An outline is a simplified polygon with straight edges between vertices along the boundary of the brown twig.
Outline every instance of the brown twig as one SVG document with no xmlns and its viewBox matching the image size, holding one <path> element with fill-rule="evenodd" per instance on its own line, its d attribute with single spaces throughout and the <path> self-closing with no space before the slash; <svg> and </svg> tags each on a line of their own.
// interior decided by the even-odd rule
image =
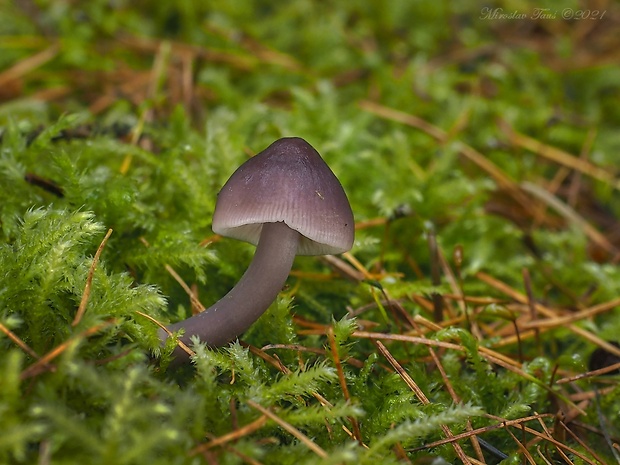
<svg viewBox="0 0 620 465">
<path fill-rule="evenodd" d="M 191 304 L 193 309 L 199 309 L 199 312 L 204 311 L 205 307 L 200 301 L 196 295 L 192 290 L 185 282 L 179 274 L 169 265 L 165 263 L 165 268 L 168 272 L 183 289 L 186 293 L 190 299 Z"/>
<path fill-rule="evenodd" d="M 218 446 L 225 444 L 232 441 L 235 441 L 260 429 L 267 423 L 267 415 L 262 415 L 257 419 L 250 423 L 236 430 L 211 440 L 207 443 L 197 446 L 189 451 L 190 456 L 196 455 Z"/>
<path fill-rule="evenodd" d="M 379 117 L 410 126 L 421 130 L 441 143 L 445 143 L 449 141 L 447 132 L 416 116 L 366 100 L 364 100 L 358 103 L 362 109 Z M 493 177 L 499 186 L 503 188 L 513 196 L 515 200 L 525 208 L 528 209 L 529 205 L 528 199 L 520 190 L 517 184 L 496 165 L 482 154 L 470 146 L 462 142 L 458 141 L 457 146 L 460 153 L 474 163 Z"/>
<path fill-rule="evenodd" d="M 116 323 L 116 319 L 112 319 L 92 327 L 72 337 L 38 359 L 38 360 L 23 371 L 19 378 L 23 380 L 35 376 L 41 371 L 54 359 L 60 355 L 72 345 L 98 332 L 102 329 Z"/>
<path fill-rule="evenodd" d="M 438 245 L 434 231 L 428 231 L 427 234 L 428 244 L 430 256 L 431 272 L 431 281 L 434 286 L 439 286 L 441 282 Z M 437 292 L 432 292 L 431 295 L 433 303 L 433 313 L 434 321 L 437 323 L 441 322 L 443 318 L 443 300 L 441 294 Z"/>
<path fill-rule="evenodd" d="M 527 304 L 527 297 L 506 284 L 483 272 L 475 273 L 477 278 L 517 301 L 523 304 Z M 596 336 L 590 332 L 573 324 L 562 325 L 566 327 L 572 332 L 581 336 L 600 347 L 620 357 L 620 349 Z M 538 312 L 552 318 L 557 318 L 556 313 L 552 310 L 540 304 L 536 303 L 535 305 Z"/>
<path fill-rule="evenodd" d="M 0 332 L 2 332 L 26 353 L 35 359 L 39 359 L 41 357 L 23 341 L 9 329 L 0 322 Z"/>
<path fill-rule="evenodd" d="M 289 375 L 293 372 L 282 363 L 279 359 L 271 356 L 262 350 L 256 347 L 246 343 L 240 340 L 240 344 L 244 347 L 248 348 L 251 352 L 273 366 L 284 374 Z M 322 406 L 330 408 L 334 406 L 318 392 L 312 392 L 312 394 L 319 402 Z"/>
<path fill-rule="evenodd" d="M 99 246 L 96 252 L 88 274 L 82 297 L 77 311 L 72 324 L 73 327 L 77 326 L 81 320 L 85 312 L 91 290 L 94 273 L 101 254 L 107 242 L 113 231 L 112 229 L 109 229 Z"/>
<path fill-rule="evenodd" d="M 492 418 L 499 421 L 499 423 L 482 427 L 458 434 L 457 434 L 450 438 L 446 438 L 411 449 L 410 452 L 415 452 L 428 449 L 433 449 L 437 447 L 474 436 L 479 436 L 487 432 L 535 420 L 540 417 L 553 418 L 553 414 L 539 414 L 512 420 L 503 420 L 497 417 Z"/>
<path fill-rule="evenodd" d="M 481 356 L 485 358 L 488 362 L 498 365 L 539 386 L 544 389 L 552 395 L 561 399 L 582 414 L 586 414 L 583 410 L 577 406 L 568 398 L 560 393 L 556 392 L 550 387 L 533 376 L 525 372 L 520 367 L 519 363 L 506 356 L 496 352 L 488 348 L 480 346 L 478 350 Z M 366 338 L 372 340 L 392 340 L 404 342 L 417 343 L 435 347 L 442 347 L 455 350 L 462 352 L 466 352 L 466 348 L 461 345 L 419 337 L 396 334 L 376 333 L 361 331 L 356 331 L 352 333 L 352 337 Z"/>
<path fill-rule="evenodd" d="M 135 313 L 147 319 L 155 324 L 160 328 L 165 331 L 170 338 L 173 334 L 166 326 L 158 321 L 154 318 L 149 315 L 139 311 L 135 311 Z M 178 339 L 176 344 L 187 354 L 191 357 L 195 355 L 195 352 L 185 344 L 182 340 Z"/>
<path fill-rule="evenodd" d="M 246 403 L 251 407 L 258 411 L 276 423 L 286 431 L 296 438 L 312 451 L 318 456 L 323 459 L 327 458 L 328 456 L 327 452 L 319 446 L 304 434 L 292 425 L 285 421 L 274 413 L 249 399 Z"/>
<path fill-rule="evenodd" d="M 49 61 L 53 59 L 59 52 L 59 48 L 57 44 L 54 44 L 49 47 L 17 63 L 10 68 L 0 73 L 0 87 L 3 87 L 11 81 L 18 79 Z"/>
<path fill-rule="evenodd" d="M 338 373 L 339 381 L 343 395 L 346 401 L 350 403 L 350 395 L 346 381 L 340 358 L 333 328 L 332 326 L 328 332 L 328 340 L 329 340 L 332 357 Z M 349 417 L 352 426 L 354 437 L 361 446 L 363 443 L 360 428 L 357 419 L 353 417 Z"/>
<path fill-rule="evenodd" d="M 426 405 L 430 404 L 430 400 L 428 398 L 413 379 L 393 356 L 382 342 L 375 339 L 374 344 L 407 385 L 411 389 L 422 404 Z M 458 457 L 464 464 L 468 464 L 472 463 L 471 458 L 466 455 L 459 444 L 455 443 L 451 443 L 453 446 Z M 445 435 L 449 438 L 453 436 L 453 434 L 447 425 L 442 425 L 441 428 Z"/>
<path fill-rule="evenodd" d="M 499 120 L 499 126 L 512 144 L 530 151 L 539 156 L 546 159 L 567 167 L 591 177 L 602 181 L 616 189 L 620 189 L 620 183 L 609 169 L 603 169 L 582 158 L 579 158 L 560 149 L 549 145 L 520 133 L 513 129 L 506 120 Z"/>
<path fill-rule="evenodd" d="M 527 299 L 527 303 L 530 310 L 530 317 L 532 321 L 537 321 L 537 313 L 536 309 L 535 300 L 532 288 L 531 277 L 528 269 L 523 267 L 522 273 Z M 537 325 L 534 329 L 534 334 L 535 342 L 538 348 L 539 355 L 542 355 L 542 347 L 540 339 L 540 331 Z M 518 325 L 517 330 L 518 332 Z"/>
</svg>

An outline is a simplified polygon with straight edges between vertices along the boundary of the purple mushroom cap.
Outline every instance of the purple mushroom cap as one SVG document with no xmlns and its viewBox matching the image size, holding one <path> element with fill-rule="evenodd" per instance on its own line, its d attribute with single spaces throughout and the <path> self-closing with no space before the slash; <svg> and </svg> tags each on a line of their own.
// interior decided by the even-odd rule
<svg viewBox="0 0 620 465">
<path fill-rule="evenodd" d="M 257 245 L 263 224 L 282 222 L 302 235 L 297 250 L 297 255 L 312 255 L 335 254 L 350 250 L 354 239 L 354 218 L 348 199 L 339 181 L 315 149 L 303 139 L 294 137 L 280 139 L 246 162 L 236 170 L 220 191 L 213 218 L 212 228 L 215 233 Z"/>
</svg>

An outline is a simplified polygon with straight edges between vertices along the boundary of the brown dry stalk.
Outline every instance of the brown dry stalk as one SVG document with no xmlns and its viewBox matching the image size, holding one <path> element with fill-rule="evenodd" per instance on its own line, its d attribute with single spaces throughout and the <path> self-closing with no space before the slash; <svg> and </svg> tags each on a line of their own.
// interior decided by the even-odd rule
<svg viewBox="0 0 620 465">
<path fill-rule="evenodd" d="M 328 456 L 327 452 L 315 443 L 309 438 L 295 427 L 276 415 L 276 414 L 256 403 L 251 400 L 245 402 L 251 407 L 260 412 L 276 423 L 286 431 L 292 435 L 305 445 L 317 455 L 321 458 L 327 458 Z"/>
<path fill-rule="evenodd" d="M 544 418 L 554 418 L 553 414 L 538 414 L 513 420 L 508 420 L 492 415 L 486 414 L 485 417 L 498 421 L 498 423 L 455 435 L 453 437 L 440 440 L 410 450 L 410 452 L 414 452 L 422 450 L 434 448 L 460 440 L 465 439 L 473 435 L 480 435 L 486 432 L 502 428 L 507 428 L 513 426 L 519 426 L 526 432 L 540 439 L 545 440 L 564 450 L 565 451 L 576 455 L 591 465 L 597 464 L 589 459 L 589 458 L 570 447 L 551 437 L 548 433 L 546 434 L 525 426 L 523 424 L 530 421 L 540 421 Z M 522 443 L 517 440 L 518 445 Z"/>
<path fill-rule="evenodd" d="M 116 319 L 111 319 L 88 329 L 72 337 L 61 344 L 44 355 L 22 372 L 19 379 L 23 380 L 36 375 L 47 365 L 54 359 L 60 355 L 68 348 L 72 345 L 98 332 L 102 329 L 116 323 Z"/>
<path fill-rule="evenodd" d="M 326 350 L 321 348 L 304 346 L 300 344 L 267 344 L 259 349 L 263 351 L 277 349 L 282 349 L 295 351 L 302 352 L 307 352 L 319 355 L 326 355 Z"/>
<path fill-rule="evenodd" d="M 527 304 L 528 300 L 526 296 L 504 283 L 483 272 L 477 272 L 476 277 L 482 281 L 509 296 L 520 303 Z M 565 326 L 574 333 L 583 337 L 589 341 L 615 355 L 620 356 L 620 348 L 603 340 L 586 330 L 572 324 L 569 324 Z M 558 318 L 555 311 L 536 302 L 535 306 L 538 312 L 543 314 L 548 317 L 554 319 Z"/>
<path fill-rule="evenodd" d="M 307 352 L 315 354 L 324 356 L 328 352 L 324 349 L 314 347 L 310 347 L 304 346 L 300 344 L 269 344 L 264 346 L 258 349 L 264 351 L 277 349 L 290 350 L 300 352 Z M 363 368 L 364 362 L 356 358 L 348 357 L 345 362 L 346 363 L 357 368 Z"/>
<path fill-rule="evenodd" d="M 143 317 L 156 324 L 160 328 L 166 332 L 169 337 L 172 336 L 172 332 L 168 330 L 168 329 L 165 325 L 161 323 L 151 316 L 139 311 L 135 311 L 135 313 Z M 191 357 L 195 355 L 195 352 L 190 348 L 182 341 L 177 339 L 177 345 L 186 353 Z"/>
<path fill-rule="evenodd" d="M 428 338 L 399 334 L 383 333 L 363 331 L 353 331 L 352 337 L 375 340 L 389 340 L 405 342 L 430 346 L 438 347 L 460 351 L 465 351 L 464 347 L 457 344 L 429 339 Z"/>
<path fill-rule="evenodd" d="M 81 320 L 85 312 L 91 290 L 94 273 L 101 254 L 107 242 L 113 231 L 112 229 L 108 229 L 108 230 L 97 250 L 93 259 L 87 278 L 80 304 L 77 311 L 72 324 L 73 327 L 77 326 Z"/>
<path fill-rule="evenodd" d="M 523 378 L 536 384 L 547 391 L 549 394 L 559 398 L 583 415 L 587 414 L 583 410 L 578 407 L 567 397 L 562 394 L 555 391 L 549 386 L 519 368 L 521 364 L 515 361 L 510 358 L 485 347 L 478 347 L 479 354 L 485 358 L 488 362 L 493 363 L 513 372 Z M 457 344 L 444 342 L 418 337 L 398 334 L 376 333 L 361 331 L 354 331 L 351 336 L 376 340 L 392 340 L 404 342 L 424 344 L 428 346 L 441 347 L 456 350 L 462 352 L 466 351 L 465 347 Z"/>
<path fill-rule="evenodd" d="M 556 384 L 560 384 L 572 382 L 585 378 L 603 375 L 620 369 L 620 362 L 606 367 L 584 373 L 579 374 L 574 376 L 561 379 L 556 380 Z"/>
<path fill-rule="evenodd" d="M 535 436 L 540 439 L 545 440 L 551 443 L 557 447 L 557 448 L 569 453 L 576 455 L 587 463 L 591 465 L 597 465 L 597 462 L 594 461 L 580 452 L 569 446 L 564 444 L 561 442 L 550 436 L 528 427 L 523 427 L 524 431 Z"/>
<path fill-rule="evenodd" d="M 159 42 L 157 53 L 155 55 L 152 68 L 148 76 L 148 86 L 145 97 L 147 99 L 152 99 L 156 97 L 161 85 L 165 79 L 164 77 L 170 60 L 171 49 L 171 45 L 169 41 L 165 40 Z M 145 124 L 153 120 L 153 108 L 148 107 L 141 112 L 138 123 L 133 129 L 131 135 L 131 145 L 138 146 Z M 123 160 L 119 172 L 124 175 L 128 173 L 133 159 L 133 153 L 127 153 Z M 142 148 L 152 148 L 146 146 Z"/>
<path fill-rule="evenodd" d="M 439 252 L 435 233 L 432 230 L 427 233 L 428 246 L 430 255 L 430 260 L 431 282 L 433 286 L 438 286 L 441 284 Z M 440 294 L 436 292 L 432 292 L 431 297 L 433 304 L 433 317 L 435 322 L 440 323 L 443 319 L 443 307 L 444 302 Z"/>
<path fill-rule="evenodd" d="M 183 289 L 189 297 L 191 302 L 192 308 L 200 309 L 200 311 L 204 311 L 205 307 L 198 298 L 189 286 L 185 282 L 179 274 L 174 270 L 172 266 L 166 264 L 165 268 L 168 272 L 177 282 Z"/>
<path fill-rule="evenodd" d="M 35 359 L 40 359 L 39 355 L 22 340 L 9 329 L 0 322 L 0 332 L 2 332 L 11 340 L 25 352 Z"/>
<path fill-rule="evenodd" d="M 570 398 L 575 402 L 579 402 L 592 400 L 598 396 L 603 396 L 611 393 L 617 386 L 612 385 L 605 388 L 598 388 L 596 387 L 589 391 L 581 391 L 570 394 Z"/>
<path fill-rule="evenodd" d="M 426 396 L 413 379 L 393 356 L 382 342 L 377 339 L 374 343 L 383 356 L 387 359 L 390 364 L 397 372 L 403 380 L 415 394 L 422 404 L 426 405 L 430 404 L 430 400 Z M 471 458 L 466 455 L 459 444 L 455 443 L 451 443 L 453 446 L 458 457 L 466 464 L 472 463 Z M 441 425 L 441 429 L 448 438 L 452 437 L 453 435 L 447 425 Z"/>
<path fill-rule="evenodd" d="M 580 215 L 569 205 L 559 199 L 547 190 L 535 184 L 525 181 L 520 184 L 522 189 L 542 201 L 566 219 L 581 229 L 586 236 L 593 242 L 606 251 L 614 254 L 618 254 L 618 249 L 601 233 Z"/>
<path fill-rule="evenodd" d="M 566 200 L 571 207 L 576 207 L 580 193 L 582 190 L 582 183 L 583 173 L 577 172 L 571 179 Z M 598 130 L 592 127 L 588 131 L 580 152 L 579 158 L 585 161 L 588 159 L 595 141 Z"/>
<path fill-rule="evenodd" d="M 115 88 L 99 97 L 94 100 L 88 107 L 89 112 L 96 114 L 102 113 L 106 109 L 118 100 L 118 94 L 132 96 L 135 104 L 141 103 L 145 99 L 144 94 L 144 90 L 148 85 L 150 81 L 150 73 L 142 71 L 122 72 L 117 72 L 116 80 L 122 79 L 122 82 L 118 82 L 118 89 Z M 138 124 L 142 124 L 139 119 Z M 135 138 L 132 132 L 132 138 Z M 109 79 L 106 75 L 106 79 Z"/>
<path fill-rule="evenodd" d="M 356 222 L 355 226 L 355 230 L 361 230 L 374 227 L 380 226 L 384 226 L 388 223 L 388 219 L 384 217 L 376 217 L 373 218 Z"/>
<path fill-rule="evenodd" d="M 528 450 L 528 447 L 521 442 L 515 435 L 513 432 L 508 429 L 506 429 L 506 431 L 512 438 L 516 444 L 517 444 L 523 455 L 527 460 L 530 465 L 536 465 L 536 463 Z"/>
<path fill-rule="evenodd" d="M 363 275 L 364 279 L 375 279 L 376 277 L 371 274 L 358 259 L 349 252 L 342 253 L 342 255 L 355 269 Z"/>
<path fill-rule="evenodd" d="M 532 287 L 531 278 L 528 268 L 523 268 L 522 273 L 524 285 L 526 291 L 527 301 L 528 307 L 530 311 L 530 318 L 534 321 L 538 319 L 537 314 L 534 295 Z M 540 355 L 542 355 L 542 346 L 540 338 L 540 328 L 537 326 L 533 328 L 534 330 L 534 339 Z M 514 321 L 515 335 L 520 338 L 520 328 L 516 321 Z M 521 355 L 519 359 L 522 359 Z"/>
<path fill-rule="evenodd" d="M 428 349 L 435 365 L 439 371 L 445 386 L 452 399 L 455 404 L 460 404 L 461 400 L 454 388 L 442 364 L 440 359 L 435 350 L 431 346 Z M 481 462 L 485 461 L 480 444 L 476 435 L 472 435 L 470 440 L 478 458 Z M 469 418 L 466 423 L 466 430 L 471 431 L 473 427 Z M 415 330 L 420 331 L 420 328 L 414 324 Z"/>
<path fill-rule="evenodd" d="M 540 419 L 538 419 L 538 423 L 540 424 L 542 430 L 550 437 L 554 437 L 554 435 L 552 431 L 550 431 L 546 424 Z M 573 465 L 573 463 L 570 459 L 562 450 L 558 449 L 557 451 L 567 464 L 572 465 Z M 558 439 L 564 442 L 566 437 L 562 436 Z"/>
<path fill-rule="evenodd" d="M 469 321 L 468 309 L 464 299 L 464 295 L 460 275 L 460 271 L 454 272 L 440 246 L 438 249 L 438 256 L 444 278 L 449 285 L 454 295 L 461 296 L 456 301 L 462 315 Z M 476 322 L 470 320 L 469 323 L 473 333 L 479 332 Z M 445 297 L 442 293 L 442 299 Z M 451 306 L 447 305 L 448 309 Z"/>
<path fill-rule="evenodd" d="M 327 255 L 319 258 L 320 260 L 326 263 L 340 274 L 353 281 L 358 282 L 366 279 L 365 274 L 347 263 L 343 260 L 335 256 L 331 255 Z M 296 275 L 292 272 L 291 274 Z"/>
<path fill-rule="evenodd" d="M 422 404 L 427 405 L 431 403 L 424 393 L 406 371 L 388 350 L 384 344 L 381 341 L 377 340 L 373 342 L 381 353 L 388 361 L 392 367 L 396 370 L 403 380 L 416 395 Z"/>
<path fill-rule="evenodd" d="M 263 465 L 263 463 L 225 444 L 223 447 L 226 451 L 231 453 L 237 456 L 243 460 L 243 462 L 247 463 L 249 465 Z M 214 458 L 214 461 L 209 463 L 211 464 L 218 465 L 218 463 Z"/>
<path fill-rule="evenodd" d="M 381 333 L 362 331 L 354 331 L 352 334 L 353 337 L 364 338 L 376 340 L 391 340 L 419 344 L 464 352 L 466 350 L 462 345 L 430 339 L 422 337 L 412 336 L 400 334 Z M 513 369 L 518 368 L 520 364 L 508 357 L 485 347 L 479 347 L 480 353 L 488 359 L 505 367 L 509 366 Z"/>
<path fill-rule="evenodd" d="M 426 444 L 410 450 L 412 452 L 435 448 L 447 444 L 474 436 L 478 436 L 484 433 L 498 429 L 521 424 L 542 417 L 552 418 L 555 416 L 551 414 L 539 414 L 535 415 L 512 420 L 503 420 L 498 417 L 493 417 L 491 418 L 500 421 L 499 423 L 474 429 L 466 432 L 455 435 L 451 438 L 447 438 Z"/>
<path fill-rule="evenodd" d="M 41 66 L 55 57 L 59 53 L 59 48 L 57 44 L 54 44 L 49 47 L 17 63 L 10 68 L 0 73 L 0 87 L 4 86 L 11 81 L 19 78 L 25 75 L 31 71 Z"/>
<path fill-rule="evenodd" d="M 331 352 L 337 371 L 342 392 L 344 397 L 347 402 L 350 402 L 350 395 L 346 381 L 336 342 L 333 327 L 328 330 L 328 338 L 330 345 Z M 349 417 L 352 426 L 354 437 L 361 446 L 363 443 L 360 428 L 357 419 L 353 417 Z"/>
<path fill-rule="evenodd" d="M 284 374 L 289 375 L 291 374 L 291 370 L 287 367 L 277 358 L 271 356 L 262 350 L 256 347 L 246 343 L 240 340 L 240 344 L 244 347 L 249 349 L 251 353 L 259 357 L 265 361 L 273 366 Z M 312 392 L 312 394 L 319 402 L 322 406 L 327 408 L 331 408 L 334 406 L 330 402 L 317 392 Z"/>
<path fill-rule="evenodd" d="M 435 139 L 440 142 L 445 142 L 447 139 L 447 132 L 440 128 L 431 124 L 425 120 L 414 115 L 390 108 L 368 100 L 361 100 L 359 105 L 363 110 L 376 115 L 384 119 L 386 119 L 410 126 L 421 130 Z"/>
<path fill-rule="evenodd" d="M 604 462 L 594 450 L 590 447 L 572 431 L 572 429 L 567 426 L 564 422 L 560 420 L 556 423 L 560 426 L 565 430 L 567 434 L 571 436 L 575 442 L 579 444 L 592 455 L 593 458 L 603 464 Z"/>
<path fill-rule="evenodd" d="M 244 347 L 249 349 L 251 353 L 259 357 L 265 361 L 273 366 L 281 372 L 286 375 L 291 375 L 291 370 L 287 367 L 277 358 L 273 357 L 268 354 L 263 350 L 242 341 L 239 343 Z"/>
<path fill-rule="evenodd" d="M 223 63 L 239 70 L 244 71 L 250 71 L 264 63 L 287 67 L 293 70 L 304 71 L 298 64 L 279 52 L 259 53 L 255 50 L 250 53 L 232 52 L 229 50 L 217 50 L 211 47 L 198 46 L 170 40 L 172 55 L 186 54 L 190 54 L 196 59 L 201 59 L 213 63 Z M 123 45 L 136 51 L 147 53 L 156 53 L 160 46 L 160 40 L 150 38 L 133 36 L 123 36 L 120 41 Z"/>
<path fill-rule="evenodd" d="M 608 170 L 599 167 L 582 158 L 577 157 L 556 147 L 551 146 L 533 138 L 527 136 L 516 131 L 504 120 L 499 120 L 499 126 L 512 144 L 532 152 L 541 157 L 572 169 L 604 182 L 619 190 L 620 188 L 620 182 L 616 180 L 614 174 Z"/>
<path fill-rule="evenodd" d="M 440 143 L 445 143 L 449 140 L 447 132 L 416 116 L 366 100 L 359 101 L 359 106 L 364 110 L 380 117 L 386 119 L 410 126 L 421 130 L 432 137 Z M 501 188 L 503 188 L 513 196 L 515 200 L 527 210 L 529 210 L 529 203 L 527 197 L 522 193 L 515 182 L 511 179 L 496 165 L 482 154 L 470 146 L 462 142 L 458 141 L 458 149 L 461 154 L 477 165 L 492 176 Z"/>
<path fill-rule="evenodd" d="M 596 305 L 581 311 L 575 312 L 569 315 L 526 322 L 520 325 L 521 328 L 553 328 L 566 325 L 578 321 L 593 317 L 598 314 L 606 312 L 616 307 L 620 306 L 620 297 L 611 301 L 599 304 Z"/>
<path fill-rule="evenodd" d="M 206 307 L 202 304 L 198 298 L 195 293 L 179 274 L 175 271 L 173 267 L 168 264 L 165 264 L 165 268 L 166 270 L 184 290 L 190 299 L 191 304 L 193 309 L 202 309 L 199 311 L 203 311 Z M 150 247 L 150 244 L 142 237 L 140 237 L 140 240 L 146 248 Z"/>
<path fill-rule="evenodd" d="M 263 415 L 254 421 L 236 430 L 211 440 L 210 442 L 197 446 L 188 452 L 190 456 L 196 455 L 215 447 L 220 446 L 229 442 L 237 440 L 254 432 L 262 428 L 267 421 L 267 415 Z"/>
</svg>

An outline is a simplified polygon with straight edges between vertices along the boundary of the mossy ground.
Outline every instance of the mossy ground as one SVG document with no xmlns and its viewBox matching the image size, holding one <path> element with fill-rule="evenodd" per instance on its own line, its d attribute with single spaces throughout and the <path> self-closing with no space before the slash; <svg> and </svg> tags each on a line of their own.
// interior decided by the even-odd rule
<svg viewBox="0 0 620 465">
<path fill-rule="evenodd" d="M 0 464 L 310 464 L 471 463 L 595 464 L 620 462 L 620 386 L 617 373 L 590 373 L 620 361 L 619 187 L 620 119 L 620 9 L 616 2 L 475 2 L 369 1 L 209 2 L 4 0 L 0 11 Z M 198 306 L 212 303 L 234 285 L 251 259 L 254 247 L 211 234 L 210 223 L 218 190 L 240 163 L 282 136 L 302 136 L 318 149 L 346 188 L 356 217 L 357 233 L 353 251 L 340 257 L 298 258 L 284 290 L 266 314 L 237 343 L 217 351 L 196 344 L 194 366 L 176 371 L 167 366 L 171 345 L 160 351 L 154 323 L 182 320 Z"/>
</svg>

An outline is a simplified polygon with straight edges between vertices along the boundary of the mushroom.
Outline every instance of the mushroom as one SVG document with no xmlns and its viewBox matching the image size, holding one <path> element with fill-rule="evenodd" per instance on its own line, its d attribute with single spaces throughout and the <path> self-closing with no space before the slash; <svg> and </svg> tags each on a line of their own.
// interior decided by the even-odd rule
<svg viewBox="0 0 620 465">
<path fill-rule="evenodd" d="M 343 253 L 351 248 L 354 238 L 354 219 L 347 197 L 339 181 L 315 149 L 301 138 L 292 137 L 280 139 L 239 167 L 225 184 L 218 195 L 212 225 L 214 233 L 252 243 L 257 246 L 252 262 L 238 283 L 222 298 L 203 312 L 167 327 L 170 332 L 185 330 L 181 340 L 187 345 L 193 335 L 212 347 L 221 347 L 234 340 L 251 326 L 266 310 L 275 299 L 282 288 L 291 269 L 295 255 L 319 255 Z M 188 358 L 178 347 L 173 355 L 178 358 Z M 165 341 L 168 333 L 160 329 L 160 338 Z"/>
</svg>

